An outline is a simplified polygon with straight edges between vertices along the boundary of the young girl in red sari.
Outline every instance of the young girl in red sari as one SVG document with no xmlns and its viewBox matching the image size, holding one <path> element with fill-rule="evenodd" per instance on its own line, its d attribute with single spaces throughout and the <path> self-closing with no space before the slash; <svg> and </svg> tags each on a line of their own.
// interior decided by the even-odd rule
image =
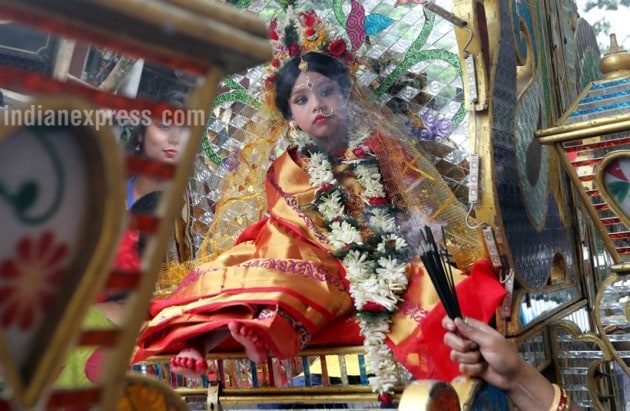
<svg viewBox="0 0 630 411">
<path fill-rule="evenodd" d="M 414 242 L 420 222 L 447 222 L 458 234 L 450 249 L 463 272 L 457 273 L 463 314 L 490 321 L 504 291 L 487 263 L 479 261 L 484 254 L 476 232 L 467 228 L 463 217 L 466 213 L 423 155 L 397 139 L 383 116 L 368 110 L 354 88 L 346 48 L 333 40 L 323 51 L 308 52 L 304 45 L 285 44 L 284 52 L 294 56 L 283 63 L 273 81 L 275 104 L 294 132 L 293 144 L 272 162 L 264 182 L 268 216 L 244 231 L 233 246 L 213 260 L 193 268 L 170 298 L 155 301 L 150 308 L 151 317 L 140 334 L 135 362 L 157 354 L 174 353 L 170 371 L 187 376 L 200 375 L 207 370 L 205 355 L 229 336 L 242 345 L 252 362 L 262 362 L 270 353 L 280 358 L 295 356 L 312 338 L 338 320 L 355 316 L 364 342 L 374 390 L 383 393 L 396 384 L 395 364 L 397 359 L 417 378 L 439 378 L 449 380 L 457 375 L 457 366 L 448 360 L 448 348 L 441 342 L 444 331 L 440 324 L 444 311 L 416 252 Z M 299 30 L 317 35 L 318 21 L 314 12 L 298 15 Z M 433 189 L 440 194 L 418 196 Z"/>
</svg>

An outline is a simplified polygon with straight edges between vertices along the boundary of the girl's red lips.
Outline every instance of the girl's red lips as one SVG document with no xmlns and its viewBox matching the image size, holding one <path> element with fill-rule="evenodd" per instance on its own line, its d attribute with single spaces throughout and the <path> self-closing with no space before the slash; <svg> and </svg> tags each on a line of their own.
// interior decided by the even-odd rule
<svg viewBox="0 0 630 411">
<path fill-rule="evenodd" d="M 177 151 L 175 150 L 163 150 L 163 151 L 167 157 L 172 158 L 173 158 L 177 155 Z"/>
<path fill-rule="evenodd" d="M 328 118 L 322 115 L 319 115 L 315 117 L 314 122 L 315 123 L 320 121 L 325 120 Z"/>
</svg>

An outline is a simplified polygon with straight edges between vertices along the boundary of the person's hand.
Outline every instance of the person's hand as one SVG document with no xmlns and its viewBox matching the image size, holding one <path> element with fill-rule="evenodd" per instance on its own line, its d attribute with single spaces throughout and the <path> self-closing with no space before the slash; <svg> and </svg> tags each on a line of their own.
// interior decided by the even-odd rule
<svg viewBox="0 0 630 411">
<path fill-rule="evenodd" d="M 448 331 L 444 337 L 444 343 L 453 349 L 450 356 L 452 360 L 459 363 L 460 372 L 465 375 L 481 378 L 495 387 L 508 391 L 514 386 L 514 381 L 518 380 L 519 373 L 528 366 L 518 353 L 513 345 L 494 329 L 488 325 L 475 319 L 469 318 L 464 321 L 459 317 L 453 321 L 446 315 L 441 325 Z"/>
</svg>

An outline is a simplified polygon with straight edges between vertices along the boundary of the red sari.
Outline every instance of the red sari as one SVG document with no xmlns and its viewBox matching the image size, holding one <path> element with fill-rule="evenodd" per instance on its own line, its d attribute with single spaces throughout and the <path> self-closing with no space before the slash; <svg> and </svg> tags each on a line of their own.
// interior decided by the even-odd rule
<svg viewBox="0 0 630 411">
<path fill-rule="evenodd" d="M 353 315 L 353 303 L 349 293 L 343 265 L 332 254 L 334 248 L 327 239 L 321 216 L 308 208 L 317 190 L 309 184 L 310 175 L 300 166 L 296 152 L 289 150 L 274 161 L 267 174 L 265 189 L 269 216 L 243 232 L 234 246 L 211 262 L 203 264 L 190 272 L 176 291 L 167 299 L 154 301 L 150 308 L 151 319 L 146 323 L 138 340 L 138 349 L 133 362 L 158 354 L 175 353 L 188 346 L 195 337 L 223 328 L 231 321 L 236 320 L 258 329 L 273 353 L 280 358 L 293 357 L 323 330 L 331 337 L 330 324 L 348 324 L 342 321 Z M 444 332 L 439 322 L 443 316 L 436 309 L 434 316 L 428 315 L 438 302 L 438 298 L 420 262 L 417 258 L 409 266 L 409 286 L 398 311 L 394 316 L 388 343 L 395 355 L 417 378 L 438 377 L 449 380 L 456 375 L 441 375 L 442 363 L 449 360 L 440 338 Z M 486 264 L 473 270 L 473 276 L 459 276 L 456 281 L 464 280 L 459 286 L 467 290 L 482 289 L 484 297 L 471 304 L 462 300 L 463 313 L 487 321 L 491 318 L 503 295 L 503 289 Z M 361 341 L 355 328 L 335 331 L 352 333 L 357 345 Z M 357 185 L 352 176 L 346 176 L 340 181 L 347 186 Z M 432 347 L 437 344 L 441 350 L 438 358 L 431 355 Z M 422 337 L 428 333 L 435 338 L 429 339 Z"/>
</svg>

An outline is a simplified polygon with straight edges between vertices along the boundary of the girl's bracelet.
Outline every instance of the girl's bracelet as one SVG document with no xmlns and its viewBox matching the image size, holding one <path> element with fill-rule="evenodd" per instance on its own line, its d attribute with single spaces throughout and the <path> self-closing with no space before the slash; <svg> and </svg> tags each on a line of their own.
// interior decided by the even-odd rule
<svg viewBox="0 0 630 411">
<path fill-rule="evenodd" d="M 551 406 L 549 411 L 568 411 L 570 408 L 570 400 L 567 394 L 565 389 L 556 384 L 552 384 L 554 391 L 554 398 Z"/>
</svg>

